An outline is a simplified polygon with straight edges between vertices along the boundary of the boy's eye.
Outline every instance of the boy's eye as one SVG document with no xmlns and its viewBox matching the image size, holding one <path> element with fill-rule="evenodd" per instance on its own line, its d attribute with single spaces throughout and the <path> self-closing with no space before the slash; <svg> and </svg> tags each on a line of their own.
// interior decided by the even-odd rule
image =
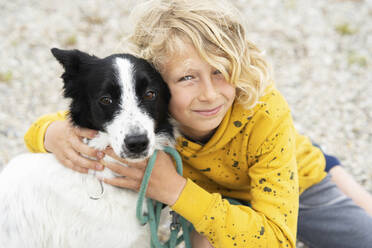
<svg viewBox="0 0 372 248">
<path fill-rule="evenodd" d="M 216 70 L 212 73 L 215 74 L 220 74 L 222 73 L 218 70 Z"/>
<path fill-rule="evenodd" d="M 104 96 L 100 98 L 99 101 L 100 103 L 107 106 L 108 105 L 112 104 L 113 101 L 111 97 L 107 96 Z"/>
<path fill-rule="evenodd" d="M 150 91 L 146 91 L 143 97 L 145 100 L 151 100 L 155 99 L 156 95 L 157 95 L 155 91 L 149 90 Z"/>
<path fill-rule="evenodd" d="M 194 77 L 190 75 L 186 75 L 188 76 L 185 76 L 179 79 L 178 81 L 186 81 L 194 79 L 192 78 Z"/>
</svg>

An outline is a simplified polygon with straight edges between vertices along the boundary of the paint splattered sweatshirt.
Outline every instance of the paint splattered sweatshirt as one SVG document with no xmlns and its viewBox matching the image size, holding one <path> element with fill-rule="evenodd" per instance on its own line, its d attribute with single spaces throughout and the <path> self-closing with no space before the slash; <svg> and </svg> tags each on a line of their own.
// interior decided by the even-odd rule
<svg viewBox="0 0 372 248">
<path fill-rule="evenodd" d="M 189 179 L 179 198 L 172 208 L 191 222 L 198 231 L 207 237 L 214 247 L 267 247 L 271 248 L 280 247 L 295 247 L 296 241 L 297 221 L 299 194 L 312 185 L 321 181 L 326 175 L 324 171 L 325 161 L 321 151 L 312 145 L 308 138 L 300 135 L 294 129 L 288 105 L 282 95 L 272 86 L 261 99 L 259 104 L 252 110 L 246 110 L 240 104 L 235 103 L 228 112 L 212 138 L 204 145 L 197 144 L 183 137 L 179 138 L 177 142 L 177 149 L 183 158 L 184 166 L 184 176 Z M 47 127 L 53 120 L 62 120 L 66 118 L 66 112 L 59 112 L 55 114 L 43 116 L 33 124 L 25 136 L 26 145 L 32 152 L 44 152 L 43 139 Z M 232 205 L 224 198 L 233 198 L 249 203 L 249 205 Z"/>
</svg>

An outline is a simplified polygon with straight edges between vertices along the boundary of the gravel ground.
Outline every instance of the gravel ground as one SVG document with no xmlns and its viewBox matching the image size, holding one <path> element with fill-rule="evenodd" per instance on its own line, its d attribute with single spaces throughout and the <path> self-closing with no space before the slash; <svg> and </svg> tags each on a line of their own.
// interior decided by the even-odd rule
<svg viewBox="0 0 372 248">
<path fill-rule="evenodd" d="M 247 21 L 250 39 L 265 51 L 274 69 L 277 85 L 288 101 L 292 109 L 296 126 L 299 130 L 324 147 L 327 152 L 338 156 L 347 170 L 372 193 L 372 69 L 372 0 L 312 0 L 237 0 L 233 1 L 242 11 Z M 67 102 L 61 98 L 61 68 L 49 51 L 51 47 L 68 48 L 77 48 L 98 56 L 105 56 L 119 51 L 122 46 L 120 40 L 130 28 L 127 18 L 129 12 L 137 1 L 133 0 L 108 1 L 100 0 L 66 0 L 62 1 L 40 0 L 0 0 L 0 128 L 0 169 L 15 155 L 26 151 L 23 142 L 23 136 L 32 122 L 41 115 L 66 108 Z"/>
</svg>

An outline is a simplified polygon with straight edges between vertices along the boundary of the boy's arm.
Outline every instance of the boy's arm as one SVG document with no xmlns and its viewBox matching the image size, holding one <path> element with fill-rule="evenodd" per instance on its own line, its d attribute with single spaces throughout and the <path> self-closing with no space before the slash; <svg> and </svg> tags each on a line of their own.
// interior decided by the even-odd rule
<svg viewBox="0 0 372 248">
<path fill-rule="evenodd" d="M 36 121 L 33 123 L 26 133 L 24 137 L 25 144 L 28 149 L 30 152 L 39 153 L 46 153 L 47 151 L 44 146 L 44 141 L 45 133 L 48 127 L 52 122 L 60 120 L 66 120 L 67 118 L 68 111 L 59 111 L 59 112 L 42 116 Z"/>
</svg>

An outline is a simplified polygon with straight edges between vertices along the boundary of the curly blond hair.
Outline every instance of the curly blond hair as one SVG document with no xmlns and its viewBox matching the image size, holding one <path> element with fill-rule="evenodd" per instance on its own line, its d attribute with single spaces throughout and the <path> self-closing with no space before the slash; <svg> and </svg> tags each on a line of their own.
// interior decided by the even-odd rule
<svg viewBox="0 0 372 248">
<path fill-rule="evenodd" d="M 247 40 L 242 20 L 238 11 L 228 2 L 221 0 L 151 0 L 137 6 L 132 12 L 131 17 L 135 24 L 134 29 L 128 39 L 131 45 L 131 51 L 153 64 L 155 68 L 162 72 L 163 66 L 169 58 L 176 53 L 182 51 L 185 41 L 190 41 L 202 58 L 222 73 L 226 80 L 237 87 L 237 100 L 249 109 L 254 107 L 258 101 L 259 97 L 263 95 L 265 89 L 272 81 L 271 70 L 262 53 L 253 43 Z"/>
</svg>

